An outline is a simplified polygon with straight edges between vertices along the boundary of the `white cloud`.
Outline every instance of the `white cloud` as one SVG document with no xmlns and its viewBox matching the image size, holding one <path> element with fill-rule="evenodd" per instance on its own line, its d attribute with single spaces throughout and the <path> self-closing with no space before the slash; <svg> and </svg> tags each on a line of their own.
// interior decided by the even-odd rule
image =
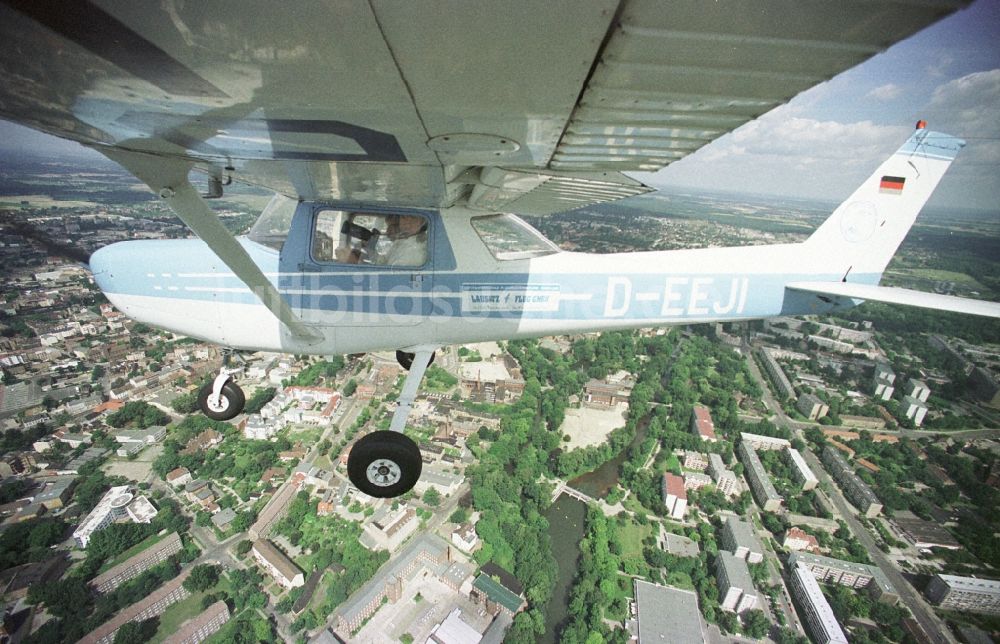
<svg viewBox="0 0 1000 644">
<path fill-rule="evenodd" d="M 868 92 L 866 97 L 874 99 L 878 101 L 887 102 L 899 97 L 902 93 L 902 87 L 894 83 L 888 83 L 875 88 Z"/>
</svg>

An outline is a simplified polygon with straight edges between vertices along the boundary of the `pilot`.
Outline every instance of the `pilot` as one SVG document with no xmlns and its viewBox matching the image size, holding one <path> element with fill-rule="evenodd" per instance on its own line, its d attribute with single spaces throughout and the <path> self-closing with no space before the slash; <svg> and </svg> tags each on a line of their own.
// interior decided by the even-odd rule
<svg viewBox="0 0 1000 644">
<path fill-rule="evenodd" d="M 427 231 L 426 221 L 421 216 L 403 215 L 389 215 L 387 219 L 387 228 L 386 235 L 392 243 L 387 252 L 376 258 L 376 264 L 391 266 L 422 266 L 427 260 Z"/>
</svg>

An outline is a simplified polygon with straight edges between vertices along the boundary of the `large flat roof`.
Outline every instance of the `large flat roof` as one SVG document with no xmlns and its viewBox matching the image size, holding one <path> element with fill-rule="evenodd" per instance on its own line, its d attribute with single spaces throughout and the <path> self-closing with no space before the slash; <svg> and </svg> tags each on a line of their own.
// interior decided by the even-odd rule
<svg viewBox="0 0 1000 644">
<path fill-rule="evenodd" d="M 703 626 L 698 606 L 696 594 L 692 591 L 654 584 L 634 579 L 639 637 L 639 643 L 648 642 L 672 641 L 688 643 L 705 641 Z"/>
</svg>

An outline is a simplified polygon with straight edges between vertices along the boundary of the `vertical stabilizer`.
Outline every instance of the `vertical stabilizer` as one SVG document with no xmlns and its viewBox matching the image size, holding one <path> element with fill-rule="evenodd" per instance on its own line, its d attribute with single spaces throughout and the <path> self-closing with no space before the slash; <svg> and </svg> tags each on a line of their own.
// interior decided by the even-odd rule
<svg viewBox="0 0 1000 644">
<path fill-rule="evenodd" d="M 916 132 L 857 189 L 804 243 L 819 256 L 838 267 L 844 276 L 842 281 L 876 283 L 945 172 L 966 142 L 952 136 L 923 129 L 921 121 Z"/>
</svg>

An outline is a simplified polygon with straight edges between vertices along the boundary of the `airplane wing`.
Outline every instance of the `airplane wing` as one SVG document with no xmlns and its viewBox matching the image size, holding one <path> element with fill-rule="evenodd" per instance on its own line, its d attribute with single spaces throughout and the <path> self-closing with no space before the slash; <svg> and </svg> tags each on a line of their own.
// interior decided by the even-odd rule
<svg viewBox="0 0 1000 644">
<path fill-rule="evenodd" d="M 263 186 L 300 200 L 343 200 L 434 207 L 465 203 L 478 207 L 540 215 L 639 194 L 649 189 L 620 172 L 659 169 L 861 61 L 967 4 L 959 0 L 894 1 L 704 0 L 568 0 L 459 3 L 274 1 L 158 2 L 3 0 L 0 4 L 0 117 L 107 151 L 144 153 L 190 163 L 214 176 Z"/>
<path fill-rule="evenodd" d="M 874 301 L 947 311 L 996 318 L 1000 318 L 1000 303 L 958 297 L 900 288 L 844 282 L 795 282 L 787 285 L 788 289 L 813 293 L 821 297 L 830 296 Z"/>
</svg>

